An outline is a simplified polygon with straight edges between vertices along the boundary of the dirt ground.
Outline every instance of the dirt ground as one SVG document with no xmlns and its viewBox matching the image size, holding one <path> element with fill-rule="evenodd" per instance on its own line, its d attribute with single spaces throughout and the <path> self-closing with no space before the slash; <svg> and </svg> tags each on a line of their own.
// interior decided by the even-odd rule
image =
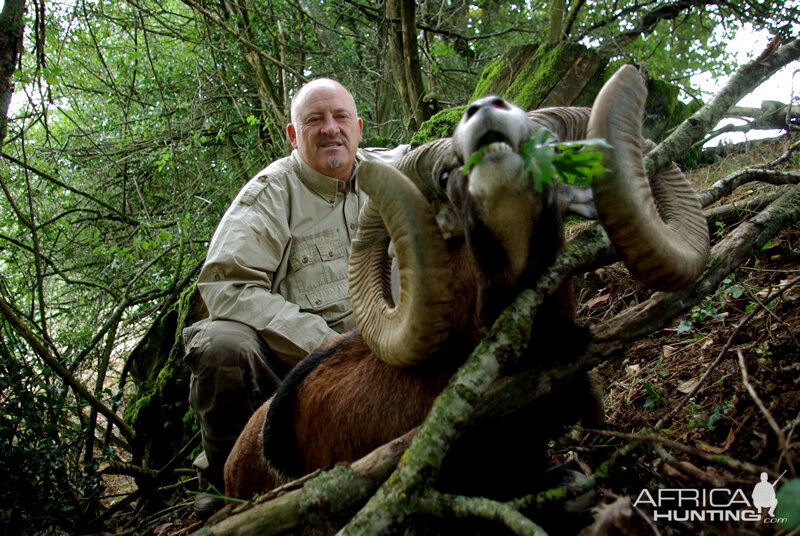
<svg viewBox="0 0 800 536">
<path fill-rule="evenodd" d="M 786 470 L 776 489 L 795 476 L 800 416 L 800 285 L 794 285 L 800 273 L 800 225 L 785 229 L 758 254 L 736 270 L 714 293 L 668 327 L 634 343 L 621 358 L 606 362 L 597 369 L 604 386 L 606 430 L 573 432 L 571 441 L 553 443 L 551 454 L 554 463 L 566 463 L 590 475 L 622 449 L 641 444 L 627 456 L 621 456 L 607 479 L 601 480 L 593 499 L 595 518 L 603 520 L 597 534 L 706 534 L 737 535 L 786 533 L 776 525 L 748 520 L 704 521 L 651 520 L 655 511 L 664 512 L 675 506 L 677 519 L 694 511 L 713 509 L 703 492 L 718 489 L 716 504 L 735 501 L 727 511 L 741 510 L 749 500 L 762 471 L 767 471 L 770 484 Z M 622 265 L 613 265 L 576 278 L 581 322 L 598 323 L 648 298 L 650 292 L 636 285 Z M 191 509 L 192 496 L 188 491 L 172 508 L 126 525 L 128 533 L 169 535 L 188 534 L 200 526 Z M 786 140 L 736 156 L 690 174 L 700 191 L 731 170 L 773 159 L 789 145 Z M 746 185 L 721 202 L 742 199 L 772 186 Z M 736 224 L 719 226 L 714 242 L 734 228 Z M 671 489 L 673 494 L 657 500 L 658 489 Z M 687 500 L 677 509 L 674 490 Z M 649 439 L 656 430 L 659 441 Z"/>
</svg>

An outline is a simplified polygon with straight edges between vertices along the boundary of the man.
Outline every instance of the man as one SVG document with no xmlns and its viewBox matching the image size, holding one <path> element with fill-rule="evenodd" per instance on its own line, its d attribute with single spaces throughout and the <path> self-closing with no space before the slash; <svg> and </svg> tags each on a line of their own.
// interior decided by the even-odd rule
<svg viewBox="0 0 800 536">
<path fill-rule="evenodd" d="M 357 150 L 362 137 L 362 123 L 351 94 L 339 83 L 329 79 L 317 79 L 303 86 L 293 98 L 287 134 L 294 149 L 290 156 L 275 161 L 247 183 L 227 210 L 212 238 L 205 263 L 197 284 L 211 317 L 184 330 L 185 359 L 191 369 L 190 400 L 200 426 L 204 453 L 195 462 L 203 479 L 222 493 L 224 461 L 249 417 L 275 390 L 284 374 L 319 345 L 355 327 L 348 294 L 347 267 L 350 242 L 355 235 L 359 210 L 366 198 L 355 180 L 358 163 L 370 153 Z M 198 515 L 207 516 L 222 505 L 222 500 L 201 494 L 194 505 Z M 407 149 L 406 145 L 378 158 L 390 161 Z"/>
</svg>

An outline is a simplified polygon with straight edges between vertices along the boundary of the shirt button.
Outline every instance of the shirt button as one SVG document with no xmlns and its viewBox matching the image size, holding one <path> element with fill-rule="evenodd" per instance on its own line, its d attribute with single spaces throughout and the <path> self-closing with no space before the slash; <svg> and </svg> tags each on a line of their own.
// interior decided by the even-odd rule
<svg viewBox="0 0 800 536">
<path fill-rule="evenodd" d="M 329 251 L 329 254 L 328 254 L 330 258 L 334 257 L 334 253 L 333 251 Z"/>
<path fill-rule="evenodd" d="M 355 230 L 356 226 L 356 224 L 351 222 L 349 226 L 351 230 Z"/>
<path fill-rule="evenodd" d="M 308 263 L 308 257 L 303 257 L 302 259 L 302 263 Z"/>
<path fill-rule="evenodd" d="M 315 304 L 319 306 L 322 303 L 321 300 L 317 299 L 315 302 Z"/>
</svg>

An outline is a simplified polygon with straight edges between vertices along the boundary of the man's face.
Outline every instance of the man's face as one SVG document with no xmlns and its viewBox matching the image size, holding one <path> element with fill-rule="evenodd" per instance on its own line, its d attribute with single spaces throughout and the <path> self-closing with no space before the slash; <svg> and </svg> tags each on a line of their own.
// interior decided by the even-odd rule
<svg viewBox="0 0 800 536">
<path fill-rule="evenodd" d="M 350 179 L 358 145 L 362 138 L 362 121 L 357 115 L 355 104 L 352 97 L 344 87 L 330 81 L 318 81 L 307 87 L 298 96 L 300 100 L 295 102 L 292 111 L 292 122 L 287 127 L 287 132 L 292 145 L 313 169 L 328 176 L 345 181 Z"/>
</svg>

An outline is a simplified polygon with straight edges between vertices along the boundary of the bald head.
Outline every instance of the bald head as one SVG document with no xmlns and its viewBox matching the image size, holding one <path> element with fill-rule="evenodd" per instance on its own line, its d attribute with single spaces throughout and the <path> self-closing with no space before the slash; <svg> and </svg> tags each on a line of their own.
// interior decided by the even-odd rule
<svg viewBox="0 0 800 536">
<path fill-rule="evenodd" d="M 295 123 L 299 116 L 299 111 L 303 104 L 304 98 L 316 88 L 327 88 L 341 93 L 343 98 L 348 101 L 352 108 L 353 112 L 357 117 L 357 110 L 356 105 L 351 93 L 339 82 L 328 78 L 319 78 L 306 83 L 297 91 L 292 100 L 290 114 L 290 122 Z"/>
<path fill-rule="evenodd" d="M 316 79 L 302 86 L 293 98 L 291 106 L 291 121 L 287 126 L 287 133 L 292 144 L 306 163 L 319 172 L 339 180 L 348 181 L 352 175 L 355 156 L 362 133 L 362 121 L 358 116 L 354 100 L 350 92 L 339 83 L 330 79 Z"/>
</svg>

